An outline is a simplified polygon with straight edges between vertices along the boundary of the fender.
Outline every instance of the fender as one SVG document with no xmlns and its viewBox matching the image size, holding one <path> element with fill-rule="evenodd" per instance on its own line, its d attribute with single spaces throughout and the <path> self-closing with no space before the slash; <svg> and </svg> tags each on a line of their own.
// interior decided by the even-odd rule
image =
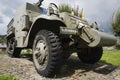
<svg viewBox="0 0 120 80">
<path fill-rule="evenodd" d="M 33 43 L 35 37 L 38 32 L 39 31 L 43 29 L 49 30 L 57 34 L 61 33 L 60 32 L 60 26 L 66 26 L 64 23 L 58 16 L 54 15 L 48 16 L 50 15 L 41 15 L 39 16 L 34 18 L 34 21 L 33 19 L 32 24 L 30 28 L 27 36 L 24 43 L 24 46 L 30 48 L 28 47 L 32 47 Z"/>
</svg>

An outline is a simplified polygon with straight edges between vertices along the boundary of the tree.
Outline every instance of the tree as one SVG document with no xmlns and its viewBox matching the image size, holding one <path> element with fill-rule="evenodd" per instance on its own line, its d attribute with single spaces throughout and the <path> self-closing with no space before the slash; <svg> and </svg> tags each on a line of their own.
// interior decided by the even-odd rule
<svg viewBox="0 0 120 80">
<path fill-rule="evenodd" d="M 118 9 L 118 11 L 114 14 L 112 24 L 112 30 L 115 35 L 115 36 L 119 36 L 120 38 L 120 9 Z"/>
<path fill-rule="evenodd" d="M 78 10 L 77 9 L 73 9 L 70 5 L 66 4 L 61 4 L 59 7 L 59 11 L 62 12 L 66 12 L 71 13 L 73 11 L 76 16 L 77 16 L 78 12 Z"/>
<path fill-rule="evenodd" d="M 6 37 L 6 35 L 0 35 L 0 43 L 6 43 L 7 42 Z"/>
</svg>

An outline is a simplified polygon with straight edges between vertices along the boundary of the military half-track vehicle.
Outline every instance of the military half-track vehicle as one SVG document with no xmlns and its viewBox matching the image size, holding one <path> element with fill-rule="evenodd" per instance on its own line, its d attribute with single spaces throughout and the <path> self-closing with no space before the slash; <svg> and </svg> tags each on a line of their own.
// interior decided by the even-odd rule
<svg viewBox="0 0 120 80">
<path fill-rule="evenodd" d="M 75 16 L 70 13 L 66 12 L 62 12 L 60 13 L 58 8 L 56 4 L 52 3 L 50 3 L 47 9 L 41 7 L 41 2 L 44 0 L 42 0 L 35 4 L 27 3 L 23 6 L 18 9 L 15 16 L 10 22 L 7 27 L 7 51 L 10 57 L 19 57 L 22 49 L 32 49 L 33 57 L 33 61 L 36 69 L 39 74 L 46 77 L 53 77 L 59 70 L 63 62 L 62 61 L 68 58 L 71 54 L 71 53 L 75 52 L 77 53 L 80 60 L 85 63 L 92 64 L 93 64 L 99 61 L 102 55 L 103 51 L 102 47 L 105 46 L 111 46 L 115 44 L 117 39 L 113 36 L 105 33 L 98 30 L 97 25 L 91 25 L 85 20 L 83 20 L 79 17 Z"/>
</svg>

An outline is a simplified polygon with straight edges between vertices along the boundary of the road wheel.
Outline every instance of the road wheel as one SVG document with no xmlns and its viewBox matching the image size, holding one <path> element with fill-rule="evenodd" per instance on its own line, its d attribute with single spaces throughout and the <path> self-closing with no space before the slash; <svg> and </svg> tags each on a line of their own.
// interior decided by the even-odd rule
<svg viewBox="0 0 120 80">
<path fill-rule="evenodd" d="M 13 38 L 8 40 L 7 41 L 7 52 L 10 57 L 15 57 L 16 58 L 20 57 L 20 54 L 22 49 L 20 48 L 16 48 L 15 45 L 15 39 Z"/>
<path fill-rule="evenodd" d="M 80 60 L 85 63 L 89 64 L 93 64 L 97 62 L 101 59 L 103 51 L 102 47 L 96 47 L 94 48 L 83 48 L 80 50 L 81 51 L 77 53 Z"/>
<path fill-rule="evenodd" d="M 35 38 L 33 48 L 33 60 L 35 67 L 39 74 L 45 77 L 54 77 L 54 75 L 58 72 L 61 65 L 61 59 L 62 61 L 61 57 L 62 59 L 61 53 L 62 55 L 62 49 L 60 41 L 58 37 L 58 36 L 51 32 L 46 30 L 43 30 L 39 31 Z"/>
</svg>

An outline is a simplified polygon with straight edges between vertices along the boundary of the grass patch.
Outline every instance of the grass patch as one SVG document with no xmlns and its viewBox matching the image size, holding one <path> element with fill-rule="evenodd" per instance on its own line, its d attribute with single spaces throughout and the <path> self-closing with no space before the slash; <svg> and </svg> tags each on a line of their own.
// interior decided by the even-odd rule
<svg viewBox="0 0 120 80">
<path fill-rule="evenodd" d="M 115 50 L 111 51 L 104 51 L 104 53 L 101 59 L 101 63 L 102 62 L 113 65 L 118 66 L 120 66 L 120 50 Z"/>
<path fill-rule="evenodd" d="M 28 54 L 32 54 L 32 50 L 30 49 L 25 49 L 27 50 L 22 50 L 21 53 L 21 55 Z"/>
<path fill-rule="evenodd" d="M 1 75 L 0 78 L 0 80 L 19 80 L 19 79 L 11 75 Z"/>
</svg>

